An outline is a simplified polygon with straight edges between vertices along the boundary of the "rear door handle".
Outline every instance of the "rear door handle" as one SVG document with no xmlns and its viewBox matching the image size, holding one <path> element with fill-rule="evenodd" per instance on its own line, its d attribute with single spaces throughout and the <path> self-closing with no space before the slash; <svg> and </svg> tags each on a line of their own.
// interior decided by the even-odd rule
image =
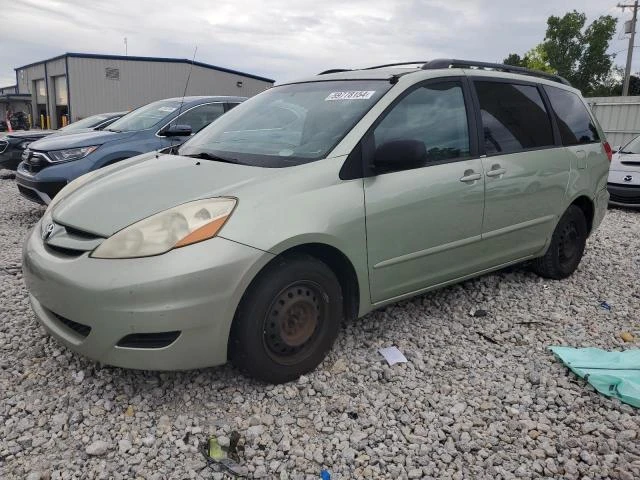
<svg viewBox="0 0 640 480">
<path fill-rule="evenodd" d="M 476 173 L 472 170 L 467 170 L 464 172 L 464 176 L 459 179 L 461 182 L 465 182 L 465 183 L 469 182 L 473 182 L 481 179 L 481 174 L 477 173 Z"/>
<path fill-rule="evenodd" d="M 492 166 L 491 170 L 487 171 L 486 174 L 487 177 L 499 177 L 505 174 L 506 173 L 506 169 L 502 168 L 498 165 L 497 164 Z"/>
</svg>

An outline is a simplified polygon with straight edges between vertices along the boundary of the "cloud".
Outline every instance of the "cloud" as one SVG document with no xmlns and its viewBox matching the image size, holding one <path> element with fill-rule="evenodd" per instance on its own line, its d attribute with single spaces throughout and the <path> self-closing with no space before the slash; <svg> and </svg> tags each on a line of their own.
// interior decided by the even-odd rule
<svg viewBox="0 0 640 480">
<path fill-rule="evenodd" d="M 507 0 L 482 1 L 476 0 L 352 0 L 348 2 L 333 0 L 271 0 L 267 2 L 259 0 L 183 0 L 176 2 L 110 0 L 106 2 L 87 2 L 83 0 L 22 0 L 3 7 L 10 0 L 0 0 L 0 10 L 6 19 L 0 32 L 0 85 L 16 83 L 13 68 L 67 52 L 124 54 L 124 36 L 128 39 L 129 55 L 190 58 L 197 44 L 197 60 L 282 80 L 313 74 L 325 69 L 340 67 L 350 68 L 407 60 L 425 60 L 438 57 L 470 58 L 488 61 L 500 61 L 510 52 L 523 53 L 542 40 L 549 14 L 561 15 L 572 8 L 585 11 L 590 18 L 606 13 L 622 15 L 618 8 L 605 10 L 601 0 L 587 0 L 568 7 L 565 2 L 542 0 L 535 2 Z M 610 50 L 619 50 L 625 47 L 625 40 L 616 38 Z"/>
</svg>

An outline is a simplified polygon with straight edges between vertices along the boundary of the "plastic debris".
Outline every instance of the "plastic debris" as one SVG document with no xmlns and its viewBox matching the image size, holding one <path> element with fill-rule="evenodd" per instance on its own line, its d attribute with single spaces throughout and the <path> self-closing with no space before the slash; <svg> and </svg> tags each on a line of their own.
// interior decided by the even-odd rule
<svg viewBox="0 0 640 480">
<path fill-rule="evenodd" d="M 635 339 L 634 335 L 632 333 L 628 332 L 621 332 L 620 334 L 620 338 L 625 342 L 633 342 Z"/>
<path fill-rule="evenodd" d="M 246 467 L 239 466 L 239 459 L 238 450 L 244 451 L 244 448 L 238 432 L 231 432 L 229 447 L 226 449 L 221 446 L 216 437 L 211 437 L 206 441 L 202 447 L 202 452 L 209 466 L 216 472 L 222 472 L 233 477 L 246 477 Z"/>
<path fill-rule="evenodd" d="M 478 309 L 476 310 L 471 310 L 469 313 L 470 316 L 478 318 L 479 317 L 484 317 L 488 315 L 488 313 L 486 310 L 482 309 Z"/>
<path fill-rule="evenodd" d="M 222 460 L 225 456 L 225 454 L 215 437 L 211 437 L 209 440 L 208 453 L 209 458 L 218 461 Z"/>
<path fill-rule="evenodd" d="M 129 405 L 126 410 L 125 409 L 124 415 L 128 417 L 133 417 L 134 415 L 134 410 L 133 406 Z"/>
<path fill-rule="evenodd" d="M 320 473 L 320 478 L 323 480 L 330 480 L 331 478 L 329 471 L 325 469 L 322 469 Z"/>
<path fill-rule="evenodd" d="M 600 304 L 600 307 L 605 310 L 607 311 L 611 311 L 612 308 L 610 304 L 609 305 L 606 301 L 602 301 Z"/>
<path fill-rule="evenodd" d="M 634 349 L 620 352 L 616 351 L 610 352 L 595 348 L 576 348 L 556 346 L 550 348 L 559 359 L 578 376 L 585 379 L 589 383 L 600 393 L 608 397 L 615 397 L 630 405 L 640 408 L 640 349 Z"/>
<path fill-rule="evenodd" d="M 400 351 L 397 347 L 394 346 L 390 347 L 380 348 L 378 351 L 387 361 L 390 366 L 392 366 L 397 363 L 407 363 L 408 361 L 404 355 Z"/>
</svg>

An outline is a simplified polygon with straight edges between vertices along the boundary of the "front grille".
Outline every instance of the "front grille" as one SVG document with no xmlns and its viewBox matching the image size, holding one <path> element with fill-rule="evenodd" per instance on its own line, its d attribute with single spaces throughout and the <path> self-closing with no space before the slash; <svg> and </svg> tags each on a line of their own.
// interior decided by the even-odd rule
<svg viewBox="0 0 640 480">
<path fill-rule="evenodd" d="M 8 141 L 4 140 L 0 140 L 0 154 L 4 153 L 8 147 L 9 143 Z"/>
<path fill-rule="evenodd" d="M 91 327 L 83 324 L 78 323 L 66 318 L 59 315 L 54 312 L 50 312 L 58 321 L 85 339 L 89 335 L 91 331 Z"/>
<path fill-rule="evenodd" d="M 19 193 L 30 200 L 44 205 L 45 203 L 36 192 L 28 188 L 26 188 L 18 184 L 18 187 Z"/>
<path fill-rule="evenodd" d="M 638 195 L 638 196 L 633 197 L 621 196 L 610 192 L 610 201 L 614 202 L 627 204 L 640 205 L 640 191 Z"/>
<path fill-rule="evenodd" d="M 141 333 L 131 334 L 124 337 L 118 342 L 117 346 L 125 348 L 137 348 L 150 349 L 167 347 L 175 341 L 179 336 L 181 332 L 179 331 L 168 331 L 170 332 Z"/>
<path fill-rule="evenodd" d="M 55 245 L 50 245 L 45 243 L 45 247 L 59 254 L 69 257 L 78 257 L 82 255 L 86 251 L 57 246 Z"/>
</svg>

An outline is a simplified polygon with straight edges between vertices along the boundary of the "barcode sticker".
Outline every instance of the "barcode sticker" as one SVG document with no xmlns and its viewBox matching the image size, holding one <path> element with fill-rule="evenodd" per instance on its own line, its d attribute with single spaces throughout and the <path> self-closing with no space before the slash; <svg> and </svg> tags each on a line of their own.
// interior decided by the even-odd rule
<svg viewBox="0 0 640 480">
<path fill-rule="evenodd" d="M 370 99 L 376 91 L 344 91 L 342 92 L 333 92 L 328 95 L 325 99 L 325 101 L 346 100 L 363 100 Z"/>
</svg>

